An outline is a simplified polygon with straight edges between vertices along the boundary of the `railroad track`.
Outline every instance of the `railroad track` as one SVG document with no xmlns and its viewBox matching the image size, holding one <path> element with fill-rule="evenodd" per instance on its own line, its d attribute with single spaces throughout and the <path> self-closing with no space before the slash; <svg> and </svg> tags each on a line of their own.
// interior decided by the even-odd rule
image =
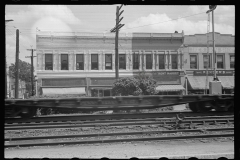
<svg viewBox="0 0 240 160">
<path fill-rule="evenodd" d="M 48 146 L 53 145 L 80 144 L 105 143 L 121 142 L 142 141 L 163 140 L 186 139 L 212 138 L 221 137 L 234 137 L 234 127 L 220 128 L 195 129 L 200 125 L 211 125 L 215 126 L 218 124 L 226 124 L 230 126 L 234 123 L 234 119 L 233 115 L 216 116 L 205 116 L 203 117 L 186 117 L 181 119 L 177 118 L 156 118 L 140 119 L 108 120 L 76 122 L 71 123 L 67 122 L 56 122 L 28 124 L 29 123 L 21 124 L 9 124 L 5 125 L 5 148 L 12 147 Z M 20 133 L 28 131 L 33 131 L 34 135 L 37 130 L 44 131 L 56 130 L 50 135 L 44 136 L 30 135 L 17 137 Z M 141 127 L 144 131 L 131 131 L 137 128 Z M 13 136 L 7 135 L 11 132 L 17 132 L 18 134 Z M 121 130 L 121 132 L 116 132 L 115 127 Z M 70 132 L 62 132 L 70 129 Z M 72 128 L 76 132 L 73 134 Z M 56 135 L 60 133 L 65 135 Z M 186 134 L 188 135 L 182 135 L 182 133 Z M 123 132 L 127 130 L 127 132 Z"/>
<path fill-rule="evenodd" d="M 178 114 L 182 114 L 186 117 L 193 116 L 197 117 L 198 116 L 221 116 L 225 115 L 225 116 L 229 115 L 233 115 L 233 112 L 215 112 L 217 111 L 209 112 L 193 112 L 189 111 L 175 112 L 171 111 L 173 112 L 164 112 L 144 113 L 130 113 L 126 114 L 124 113 L 104 114 L 96 114 L 74 115 L 54 116 L 47 116 L 35 117 L 27 119 L 21 118 L 5 118 L 5 124 L 22 123 L 31 123 L 36 122 L 34 123 L 47 122 L 58 122 L 77 121 L 97 120 L 103 120 L 116 119 L 114 120 L 123 119 L 129 119 L 148 118 L 165 118 L 174 117 Z"/>
</svg>

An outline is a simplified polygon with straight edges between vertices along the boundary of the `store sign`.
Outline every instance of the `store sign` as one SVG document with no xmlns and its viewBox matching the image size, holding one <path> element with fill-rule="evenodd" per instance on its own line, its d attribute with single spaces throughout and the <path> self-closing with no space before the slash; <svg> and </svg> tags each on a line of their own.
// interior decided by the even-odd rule
<svg viewBox="0 0 240 160">
<path fill-rule="evenodd" d="M 153 74 L 153 80 L 154 78 L 157 82 L 157 84 L 181 84 L 180 77 L 180 75 L 184 74 L 184 72 L 176 71 L 159 71 L 151 73 Z"/>
<path fill-rule="evenodd" d="M 152 76 L 163 75 L 180 75 L 180 71 L 159 71 L 151 73 L 154 75 Z"/>
<path fill-rule="evenodd" d="M 86 85 L 86 83 L 85 79 L 81 78 L 68 78 L 66 79 L 42 79 L 42 86 L 50 86 L 48 87 L 52 86 L 63 87 L 75 86 L 79 86 Z"/>
<path fill-rule="evenodd" d="M 233 76 L 234 75 L 234 71 L 222 70 L 217 70 L 216 73 L 217 76 Z M 207 72 L 206 70 L 197 70 L 199 71 L 195 71 L 194 70 L 193 75 L 198 76 L 206 76 Z M 208 75 L 214 75 L 214 71 L 212 70 L 208 70 Z"/>
<path fill-rule="evenodd" d="M 115 81 L 115 79 L 106 78 L 102 79 L 104 78 L 91 78 L 91 85 L 99 85 L 112 86 Z"/>
<path fill-rule="evenodd" d="M 235 48 L 233 47 L 216 47 L 215 49 L 216 53 L 233 53 L 235 52 Z M 189 47 L 189 53 L 207 53 L 207 47 Z M 213 48 L 211 47 L 209 47 L 209 53 L 213 53 Z"/>
</svg>

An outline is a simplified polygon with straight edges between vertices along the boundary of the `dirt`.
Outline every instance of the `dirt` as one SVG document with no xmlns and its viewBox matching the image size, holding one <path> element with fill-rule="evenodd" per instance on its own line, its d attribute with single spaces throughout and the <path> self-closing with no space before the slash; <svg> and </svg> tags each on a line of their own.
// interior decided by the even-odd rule
<svg viewBox="0 0 240 160">
<path fill-rule="evenodd" d="M 198 140 L 185 140 L 163 141 L 156 141 L 134 142 L 123 142 L 119 143 L 78 145 L 56 146 L 33 147 L 29 148 L 28 147 L 20 148 L 15 148 L 5 149 L 5 153 L 4 151 L 5 158 L 45 158 L 43 157 L 52 158 L 75 158 L 73 157 L 82 158 L 100 158 L 104 157 L 113 158 L 124 158 L 128 159 L 133 157 L 144 158 L 154 158 L 167 157 L 172 159 L 179 158 L 183 159 L 183 158 L 187 159 L 191 157 L 206 158 L 212 158 L 216 159 L 220 157 L 225 157 L 230 159 L 234 159 L 234 144 L 232 140 L 225 141 L 221 141 L 213 139 L 202 139 Z"/>
</svg>

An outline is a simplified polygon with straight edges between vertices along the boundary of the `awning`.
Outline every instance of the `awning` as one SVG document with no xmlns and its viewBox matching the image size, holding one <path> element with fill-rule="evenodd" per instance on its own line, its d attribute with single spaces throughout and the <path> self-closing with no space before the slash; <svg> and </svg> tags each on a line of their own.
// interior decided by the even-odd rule
<svg viewBox="0 0 240 160">
<path fill-rule="evenodd" d="M 85 87 L 78 87 L 76 88 L 42 88 L 43 95 L 56 94 L 86 94 L 85 89 Z"/>
<path fill-rule="evenodd" d="M 223 89 L 233 89 L 234 87 L 234 76 L 218 76 L 218 78 L 221 82 Z"/>
<path fill-rule="evenodd" d="M 185 88 L 181 85 L 158 85 L 160 86 L 156 87 L 156 90 L 159 91 L 178 91 L 185 90 Z"/>
<path fill-rule="evenodd" d="M 204 76 L 188 76 L 188 81 L 190 85 L 190 87 L 194 90 L 204 90 L 206 85 L 206 77 Z M 219 82 L 220 80 L 223 88 L 224 89 L 233 89 L 234 85 L 234 76 L 218 76 Z M 208 76 L 207 90 L 208 88 L 209 90 L 209 81 L 212 81 L 213 80 L 213 76 Z"/>
<path fill-rule="evenodd" d="M 204 90 L 206 86 L 206 76 L 188 76 L 187 79 L 188 77 L 188 81 L 190 85 L 190 87 L 194 90 Z M 208 76 L 207 90 L 208 88 L 209 90 L 209 81 L 212 81 L 213 80 L 213 76 Z"/>
</svg>

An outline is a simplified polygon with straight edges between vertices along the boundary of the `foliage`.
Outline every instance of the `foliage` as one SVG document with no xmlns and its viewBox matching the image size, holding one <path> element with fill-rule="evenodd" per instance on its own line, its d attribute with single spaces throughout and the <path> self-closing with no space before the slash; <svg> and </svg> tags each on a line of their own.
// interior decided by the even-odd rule
<svg viewBox="0 0 240 160">
<path fill-rule="evenodd" d="M 30 93 L 29 95 L 32 95 L 32 91 L 31 78 L 31 64 L 26 62 L 19 59 L 19 78 L 20 80 L 25 81 L 26 85 L 26 91 Z M 16 68 L 15 69 L 15 64 L 12 63 L 10 67 L 9 65 L 9 75 L 11 78 L 15 78 Z M 34 71 L 34 68 L 33 69 Z M 35 83 L 34 84 L 35 86 Z M 35 90 L 35 87 L 34 88 Z"/>
<path fill-rule="evenodd" d="M 152 95 L 156 94 L 156 90 L 155 90 L 157 83 L 154 79 L 144 73 L 140 73 L 140 74 L 134 77 L 129 77 L 121 78 L 115 81 L 113 85 L 113 95 L 118 96 L 125 96 L 132 95 L 136 96 L 141 95 Z"/>
</svg>

